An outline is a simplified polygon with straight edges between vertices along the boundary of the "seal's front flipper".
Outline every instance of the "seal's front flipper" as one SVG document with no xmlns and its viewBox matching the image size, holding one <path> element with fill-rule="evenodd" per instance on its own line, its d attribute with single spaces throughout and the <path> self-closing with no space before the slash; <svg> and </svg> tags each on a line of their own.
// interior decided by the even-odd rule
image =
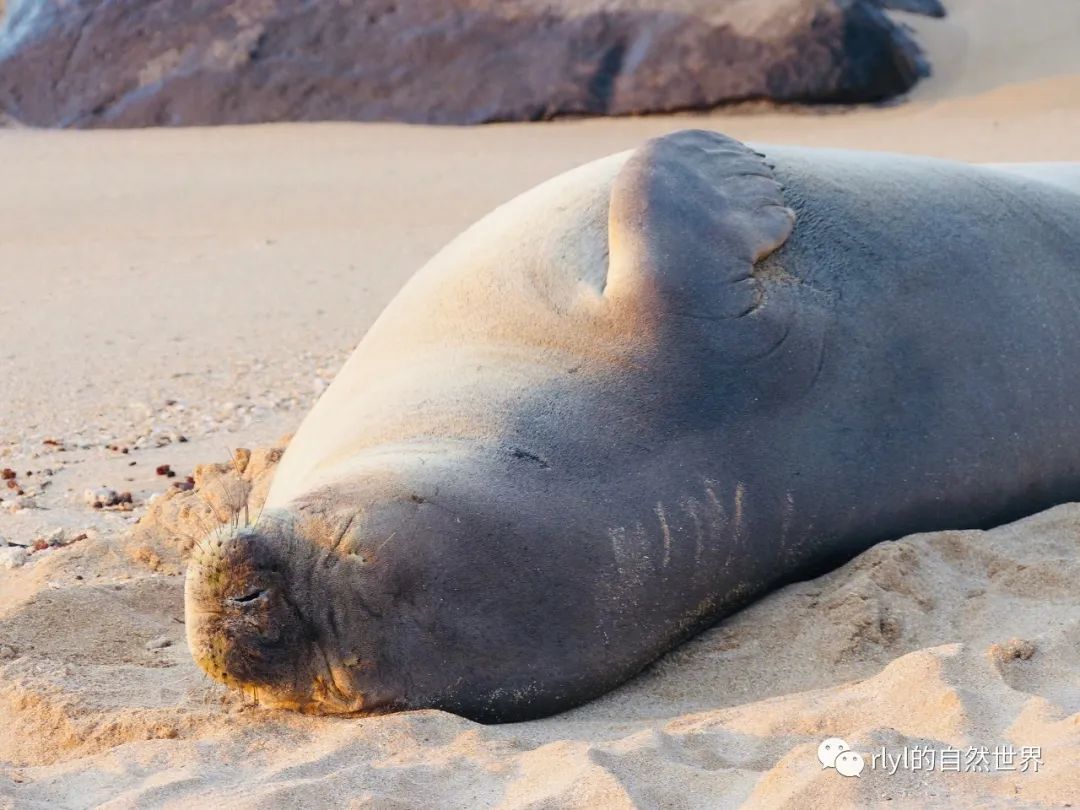
<svg viewBox="0 0 1080 810">
<path fill-rule="evenodd" d="M 630 156 L 614 181 L 609 208 L 609 266 L 605 294 L 613 299 L 636 300 L 659 314 L 721 319 L 742 317 L 760 304 L 760 286 L 753 276 L 753 265 L 782 245 L 791 233 L 795 220 L 794 212 L 785 206 L 781 188 L 763 157 L 743 144 L 722 134 L 699 130 L 686 130 L 649 141 Z"/>
<path fill-rule="evenodd" d="M 782 246 L 794 228 L 795 213 L 785 206 L 781 188 L 762 156 L 736 140 L 715 132 L 688 130 L 651 140 L 631 155 L 613 183 L 609 208 L 609 264 L 605 294 L 609 299 L 663 318 L 683 316 L 692 318 L 721 320 L 739 318 L 752 312 L 763 303 L 761 284 L 753 275 L 754 264 Z"/>
<path fill-rule="evenodd" d="M 795 228 L 795 213 L 785 205 L 782 189 L 763 156 L 737 141 L 718 133 L 690 130 L 652 140 L 631 155 L 614 180 L 609 203 L 609 264 L 604 294 L 615 328 L 640 336 L 652 335 L 654 351 L 671 351 L 672 362 L 684 365 L 690 378 L 708 380 L 730 392 L 742 389 L 747 403 L 788 397 L 813 385 L 822 367 L 825 335 L 830 318 L 828 296 L 801 281 L 788 263 L 798 259 L 789 254 L 764 264 L 757 264 L 784 245 Z M 742 373 L 751 363 L 758 366 L 755 375 Z"/>
</svg>

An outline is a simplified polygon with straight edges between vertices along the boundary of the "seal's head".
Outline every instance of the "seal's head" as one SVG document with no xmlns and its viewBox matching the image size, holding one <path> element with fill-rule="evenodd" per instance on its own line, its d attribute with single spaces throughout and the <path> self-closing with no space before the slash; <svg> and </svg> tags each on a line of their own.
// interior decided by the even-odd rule
<svg viewBox="0 0 1080 810">
<path fill-rule="evenodd" d="M 367 709 L 334 645 L 328 644 L 321 627 L 326 618 L 323 611 L 312 610 L 320 580 L 317 550 L 302 538 L 267 528 L 226 527 L 209 535 L 195 547 L 186 579 L 185 607 L 187 640 L 195 660 L 211 677 L 255 697 L 260 703 L 314 713 L 349 713 Z"/>
<path fill-rule="evenodd" d="M 537 497 L 521 459 L 507 453 L 498 463 L 517 472 L 513 490 L 479 464 L 496 462 L 487 454 L 468 461 L 423 455 L 406 477 L 401 456 L 391 455 L 395 470 L 382 470 L 382 455 L 367 470 L 264 510 L 254 527 L 225 527 L 204 538 L 192 552 L 186 583 L 186 628 L 190 650 L 199 666 L 215 679 L 267 705 L 315 714 L 376 714 L 406 709 L 438 708 L 490 723 L 529 717 L 538 703 L 545 714 L 568 704 L 588 662 L 576 651 L 573 627 L 596 627 L 595 598 L 577 588 L 548 588 L 547 572 L 564 565 L 551 551 L 553 538 L 565 530 L 552 509 L 549 525 L 526 513 Z M 590 561 L 581 576 L 593 576 L 597 566 Z M 478 542 L 484 554 L 463 553 Z M 507 510 L 521 522 L 507 523 Z"/>
</svg>

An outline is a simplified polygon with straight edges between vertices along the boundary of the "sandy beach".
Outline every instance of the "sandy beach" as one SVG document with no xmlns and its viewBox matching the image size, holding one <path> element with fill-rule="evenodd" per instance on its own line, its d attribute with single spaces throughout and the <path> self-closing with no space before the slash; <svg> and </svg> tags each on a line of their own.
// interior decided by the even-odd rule
<svg viewBox="0 0 1080 810">
<path fill-rule="evenodd" d="M 71 132 L 0 129 L 0 324 L 0 467 L 11 471 L 0 494 L 0 547 L 0 568 L 0 807 L 570 807 L 889 806 L 1073 806 L 1080 799 L 1080 506 L 1069 504 L 992 531 L 937 532 L 881 544 L 823 578 L 789 586 L 696 638 L 617 691 L 582 708 L 539 722 L 486 727 L 437 711 L 354 719 L 313 718 L 264 708 L 208 680 L 192 661 L 184 642 L 182 557 L 171 533 L 180 524 L 189 532 L 211 518 L 180 512 L 254 482 L 256 502 L 272 471 L 275 454 L 260 454 L 240 477 L 197 465 L 226 461 L 236 448 L 276 447 L 296 426 L 386 303 L 426 258 L 486 211 L 556 173 L 686 126 L 715 129 L 747 141 L 906 152 L 977 162 L 1080 161 L 1080 7 L 1071 1 L 952 0 L 944 20 L 900 14 L 926 50 L 935 73 L 901 103 L 850 110 L 765 109 L 756 105 L 695 115 L 442 128 L 379 124 L 292 124 L 196 129 Z M 838 736 L 868 757 L 884 748 L 1037 748 L 1040 762 L 988 772 L 899 769 L 846 779 L 817 763 L 817 745 Z M 102 489 L 130 495 L 131 502 L 92 508 Z M 160 494 L 191 476 L 195 491 Z"/>
</svg>

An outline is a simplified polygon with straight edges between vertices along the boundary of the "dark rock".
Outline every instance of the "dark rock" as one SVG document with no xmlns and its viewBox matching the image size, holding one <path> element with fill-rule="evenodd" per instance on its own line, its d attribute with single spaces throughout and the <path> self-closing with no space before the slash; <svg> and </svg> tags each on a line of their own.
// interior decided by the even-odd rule
<svg viewBox="0 0 1080 810">
<path fill-rule="evenodd" d="M 764 98 L 785 102 L 856 102 L 880 100 L 907 91 L 927 69 L 917 45 L 879 7 L 933 4 L 909 0 L 344 0 L 9 0 L 0 38 L 0 113 L 26 125 L 72 127 L 223 124 L 289 120 L 389 120 L 449 124 L 544 119 L 562 115 L 616 115 L 710 107 L 724 102 Z"/>
</svg>

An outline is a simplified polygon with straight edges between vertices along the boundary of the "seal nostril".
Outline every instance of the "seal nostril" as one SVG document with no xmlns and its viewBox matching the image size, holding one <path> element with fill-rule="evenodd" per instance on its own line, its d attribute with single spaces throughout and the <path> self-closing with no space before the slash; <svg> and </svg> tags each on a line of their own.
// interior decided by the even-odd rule
<svg viewBox="0 0 1080 810">
<path fill-rule="evenodd" d="M 243 596 L 230 598 L 228 601 L 234 603 L 241 604 L 245 604 L 253 602 L 265 595 L 267 589 L 256 589 Z"/>
</svg>

